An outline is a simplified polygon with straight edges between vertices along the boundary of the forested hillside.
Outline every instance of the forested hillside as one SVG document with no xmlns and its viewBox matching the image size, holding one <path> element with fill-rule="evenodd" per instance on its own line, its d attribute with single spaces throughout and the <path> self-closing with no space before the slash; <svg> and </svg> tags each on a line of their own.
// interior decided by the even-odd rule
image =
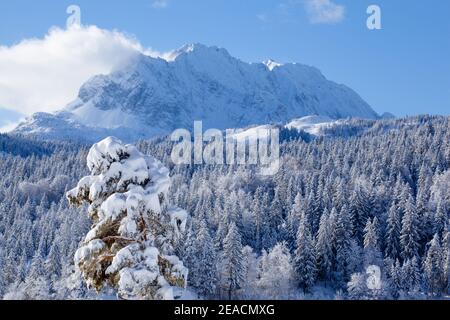
<svg viewBox="0 0 450 320">
<path fill-rule="evenodd" d="M 140 150 L 161 160 L 171 169 L 172 187 L 170 192 L 171 202 L 190 213 L 186 238 L 176 250 L 189 270 L 189 288 L 203 298 L 272 299 L 292 298 L 387 299 L 418 298 L 441 298 L 449 294 L 450 237 L 449 233 L 450 189 L 450 118 L 425 116 L 395 120 L 369 121 L 349 121 L 325 130 L 324 136 L 314 139 L 304 139 L 305 135 L 285 135 L 281 150 L 281 165 L 278 174 L 268 177 L 259 176 L 254 167 L 231 166 L 174 166 L 170 161 L 171 142 L 165 139 L 139 142 Z M 87 171 L 85 160 L 88 148 L 69 144 L 30 142 L 33 147 L 19 139 L 15 145 L 9 136 L 1 136 L 0 163 L 0 293 L 4 298 L 55 299 L 96 297 L 95 293 L 88 291 L 73 268 L 73 255 L 90 224 L 84 210 L 70 209 L 64 195 Z M 374 289 L 367 286 L 369 266 L 379 266 L 380 286 Z"/>
</svg>

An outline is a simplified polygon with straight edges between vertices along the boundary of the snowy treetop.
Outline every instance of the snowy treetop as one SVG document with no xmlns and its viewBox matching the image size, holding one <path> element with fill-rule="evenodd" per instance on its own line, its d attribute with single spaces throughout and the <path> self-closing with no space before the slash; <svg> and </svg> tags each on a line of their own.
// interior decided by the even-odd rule
<svg viewBox="0 0 450 320">
<path fill-rule="evenodd" d="M 71 203 L 79 206 L 86 201 L 89 205 L 89 215 L 93 220 L 94 224 L 86 236 L 83 245 L 75 254 L 75 263 L 82 272 L 89 286 L 101 290 L 107 284 L 118 288 L 119 296 L 123 298 L 154 299 L 174 299 L 173 287 L 185 287 L 187 271 L 178 257 L 173 255 L 173 246 L 183 233 L 186 225 L 187 213 L 182 209 L 168 206 L 168 192 L 170 185 L 169 171 L 158 160 L 140 153 L 137 148 L 131 145 L 125 145 L 118 139 L 109 137 L 93 146 L 88 153 L 87 162 L 91 175 L 81 179 L 76 188 L 66 194 Z"/>
</svg>

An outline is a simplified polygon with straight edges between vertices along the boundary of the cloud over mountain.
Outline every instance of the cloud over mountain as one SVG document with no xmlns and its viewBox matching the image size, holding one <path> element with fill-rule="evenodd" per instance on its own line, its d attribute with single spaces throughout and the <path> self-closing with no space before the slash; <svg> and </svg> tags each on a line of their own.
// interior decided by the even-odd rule
<svg viewBox="0 0 450 320">
<path fill-rule="evenodd" d="M 75 98 L 81 85 L 91 77 L 98 74 L 107 74 L 119 67 L 132 56 L 137 53 L 155 56 L 160 54 L 144 48 L 136 39 L 117 31 L 110 31 L 101 29 L 95 26 L 88 26 L 84 27 L 75 27 L 65 30 L 53 27 L 43 39 L 28 39 L 11 46 L 0 46 L 0 99 L 0 106 L 23 114 L 30 115 L 38 111 L 52 112 L 59 109 Z"/>
</svg>

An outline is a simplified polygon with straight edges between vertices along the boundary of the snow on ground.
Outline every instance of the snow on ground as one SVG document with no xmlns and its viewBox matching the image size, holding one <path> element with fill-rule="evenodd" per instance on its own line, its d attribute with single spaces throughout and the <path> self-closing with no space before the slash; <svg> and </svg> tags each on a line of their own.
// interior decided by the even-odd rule
<svg viewBox="0 0 450 320">
<path fill-rule="evenodd" d="M 293 129 L 302 130 L 310 134 L 317 136 L 321 135 L 322 129 L 326 127 L 329 127 L 335 124 L 337 122 L 326 116 L 308 116 L 297 119 L 293 120 L 285 126 L 288 129 Z"/>
<path fill-rule="evenodd" d="M 263 62 L 264 66 L 265 64 L 269 70 L 272 71 L 277 67 L 281 67 L 283 65 L 271 59 L 268 60 Z"/>
<path fill-rule="evenodd" d="M 276 127 L 272 125 L 261 125 L 263 126 L 258 126 L 247 129 L 235 129 L 235 132 L 229 136 L 227 137 L 238 141 L 242 141 L 246 139 L 250 141 L 256 141 L 259 137 L 259 139 L 263 139 L 267 138 L 270 133 L 270 129 L 272 129 Z"/>
<path fill-rule="evenodd" d="M 343 120 L 339 120 L 337 121 L 325 116 L 307 116 L 297 119 L 293 120 L 285 125 L 284 127 L 288 129 L 293 129 L 302 130 L 312 135 L 318 136 L 322 135 L 322 129 L 328 127 L 332 126 Z M 236 131 L 228 137 L 237 141 L 242 141 L 246 139 L 250 141 L 255 141 L 259 138 L 260 139 L 266 139 L 270 134 L 270 130 L 278 127 L 275 125 L 263 125 L 259 126 L 256 126 L 245 129 L 233 129 Z"/>
</svg>

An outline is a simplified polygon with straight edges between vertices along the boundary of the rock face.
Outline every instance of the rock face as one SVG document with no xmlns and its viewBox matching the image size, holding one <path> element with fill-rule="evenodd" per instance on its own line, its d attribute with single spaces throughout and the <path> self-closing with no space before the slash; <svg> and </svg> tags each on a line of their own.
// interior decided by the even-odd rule
<svg viewBox="0 0 450 320">
<path fill-rule="evenodd" d="M 128 64 L 108 75 L 96 76 L 82 86 L 77 99 L 62 110 L 54 114 L 36 114 L 18 127 L 15 132 L 30 135 L 35 135 L 53 139 L 66 138 L 96 140 L 109 134 L 113 134 L 127 141 L 168 133 L 177 128 L 191 129 L 194 120 L 202 120 L 204 128 L 216 128 L 221 129 L 241 127 L 256 124 L 286 122 L 291 119 L 309 115 L 318 115 L 336 119 L 351 117 L 374 119 L 379 117 L 375 111 L 352 90 L 345 86 L 329 81 L 315 68 L 299 64 L 280 64 L 270 60 L 264 63 L 249 64 L 233 57 L 224 49 L 196 44 L 186 46 L 173 52 L 166 60 L 139 55 L 130 60 Z"/>
</svg>

